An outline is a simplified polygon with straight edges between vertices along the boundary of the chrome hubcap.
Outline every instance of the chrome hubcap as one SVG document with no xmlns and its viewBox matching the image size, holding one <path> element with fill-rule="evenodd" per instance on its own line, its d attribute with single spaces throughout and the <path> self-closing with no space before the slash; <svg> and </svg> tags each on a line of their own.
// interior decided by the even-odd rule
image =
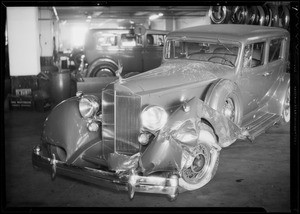
<svg viewBox="0 0 300 214">
<path fill-rule="evenodd" d="M 100 69 L 97 73 L 96 76 L 99 77 L 108 77 L 113 76 L 113 74 L 111 70 L 107 68 L 102 68 L 104 69 Z"/>
<path fill-rule="evenodd" d="M 189 166 L 185 166 L 187 167 L 182 170 L 182 176 L 185 181 L 191 184 L 197 184 L 206 173 L 209 168 L 210 158 L 210 154 L 209 147 L 205 145 L 201 144 L 191 153 L 194 153 L 190 155 L 193 157 L 193 161 L 191 165 Z"/>
<path fill-rule="evenodd" d="M 232 121 L 236 120 L 235 119 L 235 109 L 233 101 L 231 98 L 227 98 L 223 107 L 222 111 L 223 115 Z"/>
</svg>

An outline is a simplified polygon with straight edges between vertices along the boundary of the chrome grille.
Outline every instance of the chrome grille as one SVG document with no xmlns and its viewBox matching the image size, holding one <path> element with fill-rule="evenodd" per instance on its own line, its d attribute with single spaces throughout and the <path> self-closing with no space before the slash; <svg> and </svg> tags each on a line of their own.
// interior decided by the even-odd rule
<svg viewBox="0 0 300 214">
<path fill-rule="evenodd" d="M 102 127 L 103 153 L 106 157 L 108 153 L 117 152 L 123 154 L 131 155 L 137 153 L 139 150 L 139 144 L 137 140 L 139 132 L 140 122 L 139 117 L 141 104 L 141 100 L 139 96 L 133 95 L 128 96 L 126 95 L 121 95 L 117 94 L 115 90 L 106 90 L 102 92 L 102 116 L 103 120 Z"/>
</svg>

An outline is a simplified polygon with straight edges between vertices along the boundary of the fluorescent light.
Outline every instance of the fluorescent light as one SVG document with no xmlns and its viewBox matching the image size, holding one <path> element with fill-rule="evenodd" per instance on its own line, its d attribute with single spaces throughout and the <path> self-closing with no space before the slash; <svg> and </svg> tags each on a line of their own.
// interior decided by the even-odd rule
<svg viewBox="0 0 300 214">
<path fill-rule="evenodd" d="M 55 7 L 52 7 L 54 13 L 57 20 L 58 22 L 59 18 Z"/>
<path fill-rule="evenodd" d="M 164 13 L 158 13 L 160 14 L 155 14 L 150 16 L 149 19 L 150 20 L 154 20 L 164 15 L 162 14 Z"/>
</svg>

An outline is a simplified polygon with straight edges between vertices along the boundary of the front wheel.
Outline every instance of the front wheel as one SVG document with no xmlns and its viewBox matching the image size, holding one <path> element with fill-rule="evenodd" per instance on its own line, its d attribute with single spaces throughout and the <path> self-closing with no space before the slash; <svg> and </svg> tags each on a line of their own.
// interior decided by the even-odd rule
<svg viewBox="0 0 300 214">
<path fill-rule="evenodd" d="M 215 136 L 211 128 L 207 127 L 206 129 L 201 129 L 198 139 L 198 144 L 194 148 L 189 150 L 186 162 L 181 172 L 181 177 L 179 180 L 179 185 L 185 190 L 195 190 L 200 188 L 208 183 L 214 176 L 218 167 L 219 161 L 219 150 L 214 146 L 217 141 Z"/>
</svg>

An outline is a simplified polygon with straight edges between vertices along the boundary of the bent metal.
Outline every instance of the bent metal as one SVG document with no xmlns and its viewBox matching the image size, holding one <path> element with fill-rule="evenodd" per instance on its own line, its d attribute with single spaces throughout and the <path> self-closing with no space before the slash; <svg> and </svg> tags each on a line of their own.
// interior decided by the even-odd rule
<svg viewBox="0 0 300 214">
<path fill-rule="evenodd" d="M 48 169 L 53 179 L 59 174 L 128 192 L 131 200 L 136 192 L 166 194 L 171 201 L 176 199 L 180 192 L 196 190 L 207 184 L 214 176 L 217 170 L 221 150 L 240 139 L 252 141 L 265 130 L 275 123 L 288 123 L 290 119 L 289 94 L 289 75 L 286 69 L 288 63 L 289 35 L 285 29 L 257 26 L 231 25 L 208 25 L 171 32 L 165 41 L 163 62 L 160 67 L 135 76 L 109 81 L 101 89 L 97 88 L 94 93 L 78 92 L 76 96 L 63 101 L 53 109 L 45 121 L 40 144 L 33 148 L 32 158 L 33 166 Z M 250 84 L 248 82 L 257 77 L 260 73 L 263 77 Z M 121 73 L 121 67 L 117 73 Z"/>
</svg>

